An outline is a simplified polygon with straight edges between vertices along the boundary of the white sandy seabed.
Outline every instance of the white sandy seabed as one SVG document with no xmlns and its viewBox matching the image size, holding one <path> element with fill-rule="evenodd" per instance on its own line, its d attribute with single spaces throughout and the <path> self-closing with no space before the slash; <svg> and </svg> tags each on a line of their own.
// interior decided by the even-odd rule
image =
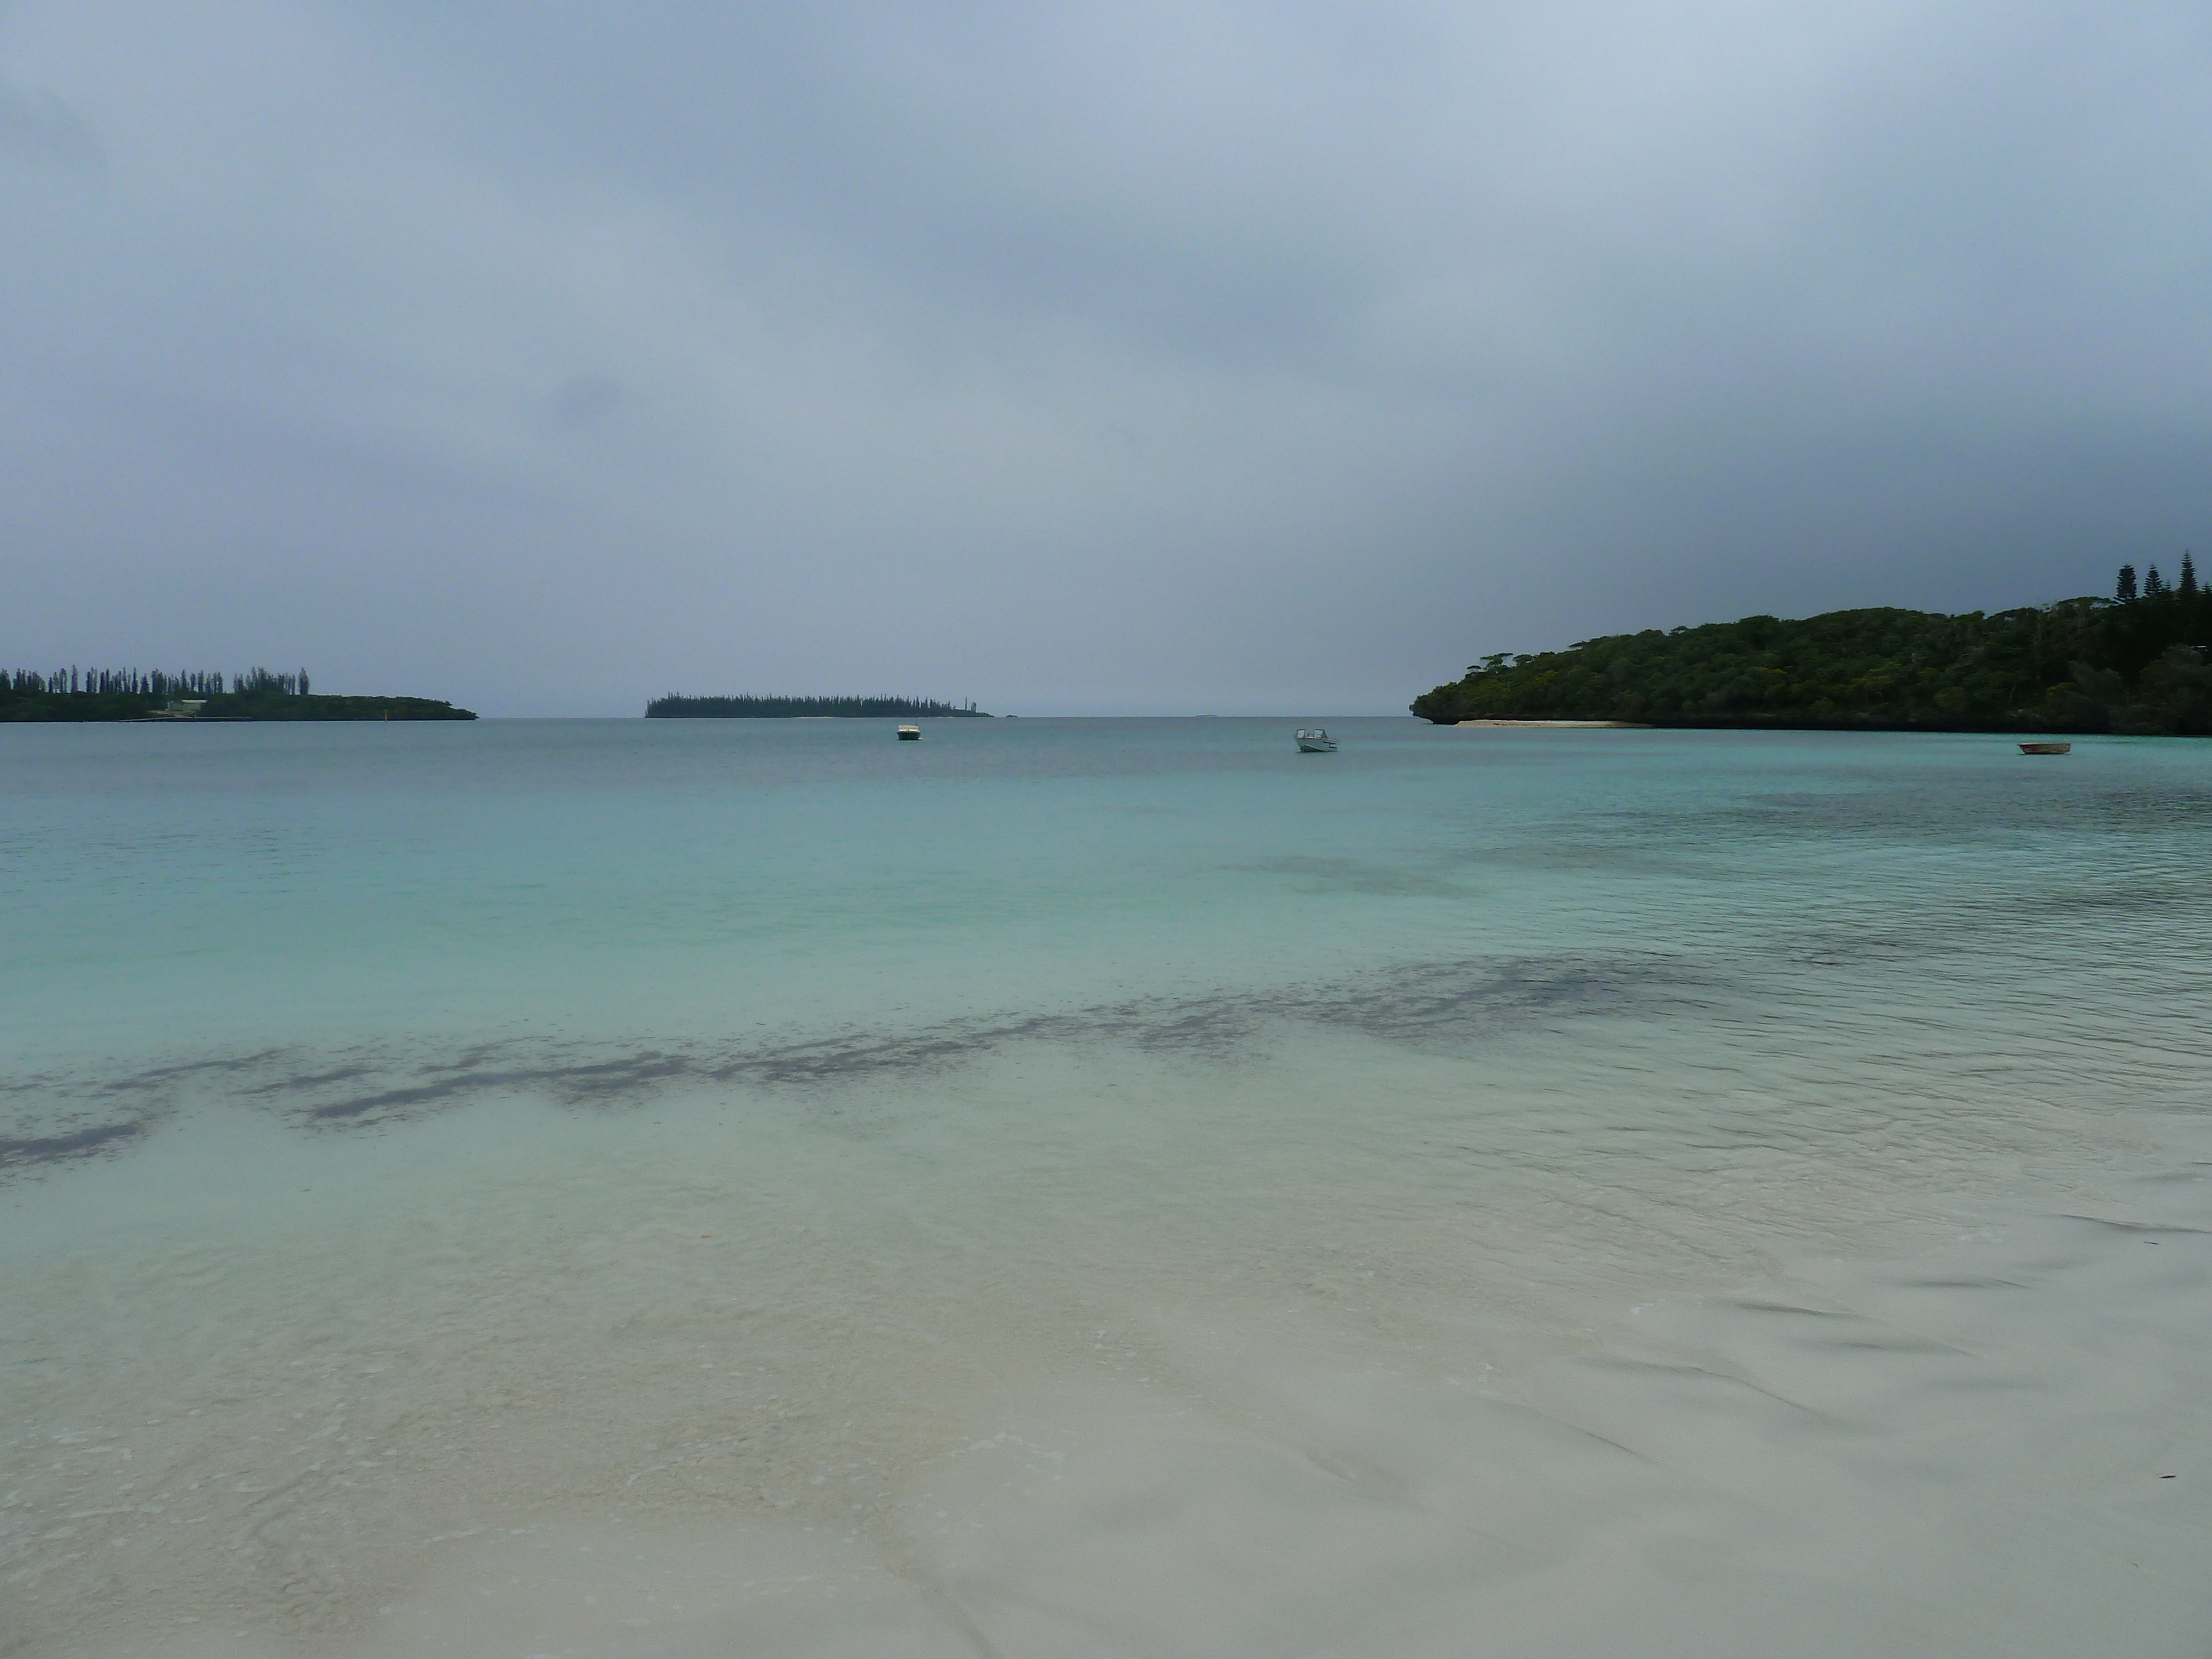
<svg viewBox="0 0 2212 1659">
<path fill-rule="evenodd" d="M 908 1473 L 892 1502 L 862 1525 L 657 1516 L 589 1520 L 592 1502 L 538 1501 L 534 1515 L 481 1513 L 385 1563 L 388 1597 L 310 1630 L 160 1596 L 163 1550 L 209 1516 L 267 1575 L 269 1524 L 288 1499 L 267 1473 L 206 1483 L 193 1515 L 136 1513 L 125 1482 L 94 1515 L 46 1515 L 45 1565 L 82 1582 L 88 1547 L 134 1564 L 110 1583 L 107 1619 L 80 1605 L 70 1631 L 0 1626 L 0 1650 L 27 1659 L 705 1659 L 708 1656 L 1084 1659 L 1261 1656 L 2202 1656 L 2212 1644 L 2212 1135 L 2197 1121 L 2156 1122 L 2159 1151 L 2060 1201 L 1889 1259 L 1808 1259 L 1731 1290 L 1640 1304 L 1574 1349 L 1480 1376 L 1380 1364 L 1350 1344 L 1186 1328 L 1158 1331 L 1140 1374 L 1000 1390 L 960 1445 Z M 377 1462 L 341 1405 L 289 1413 L 261 1401 L 267 1424 L 322 1443 L 292 1495 L 354 1462 L 366 1507 Z M 129 1458 L 128 1430 L 100 1445 L 68 1436 L 57 1457 Z M 428 1409 L 380 1425 L 387 1447 L 430 1432 Z M 147 1429 L 137 1468 L 157 1474 L 161 1431 Z M 343 1559 L 344 1538 L 330 1534 L 313 1551 Z"/>
<path fill-rule="evenodd" d="M 1967 740 L 1367 732 L 1332 763 L 1263 762 L 1228 725 L 935 733 L 920 752 L 841 734 L 486 725 L 435 735 L 215 727 L 164 762 L 153 729 L 27 737 L 11 777 L 10 1078 L 0 1078 L 0 1655 L 8 1659 L 1315 1659 L 2203 1657 L 2212 1650 L 2212 1137 L 2203 1109 L 2203 1010 L 2212 1007 L 2203 746 L 2112 741 L 2052 769 Z"/>
</svg>

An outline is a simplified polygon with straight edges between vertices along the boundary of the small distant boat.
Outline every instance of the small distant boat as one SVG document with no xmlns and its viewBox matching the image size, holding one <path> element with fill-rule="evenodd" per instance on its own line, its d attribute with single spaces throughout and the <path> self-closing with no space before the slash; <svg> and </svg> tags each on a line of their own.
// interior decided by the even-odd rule
<svg viewBox="0 0 2212 1659">
<path fill-rule="evenodd" d="M 897 727 L 896 737 L 899 741 L 919 741 L 921 735 L 921 728 L 915 725 L 902 725 Z"/>
<path fill-rule="evenodd" d="M 2070 742 L 2021 742 L 2018 746 L 2021 753 L 2027 755 L 2064 755 L 2070 751 Z"/>
<path fill-rule="evenodd" d="M 1295 732 L 1295 739 L 1300 751 L 1309 753 L 1334 753 L 1339 747 L 1325 729 L 1301 729 Z"/>
</svg>

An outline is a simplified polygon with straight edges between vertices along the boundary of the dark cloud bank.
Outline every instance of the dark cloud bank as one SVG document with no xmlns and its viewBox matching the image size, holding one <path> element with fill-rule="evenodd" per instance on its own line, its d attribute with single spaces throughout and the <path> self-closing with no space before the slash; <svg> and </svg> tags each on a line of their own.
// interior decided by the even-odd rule
<svg viewBox="0 0 2212 1659">
<path fill-rule="evenodd" d="M 1 656 L 311 664 L 333 689 L 448 696 L 493 713 L 634 713 L 655 691 L 914 690 L 1033 713 L 1393 708 L 1482 653 L 1629 627 L 1883 602 L 1956 609 L 2051 599 L 2206 542 L 2212 26 L 2186 7 L 1247 4 L 634 6 L 489 0 L 469 4 L 33 0 L 0 11 L 0 544 L 12 592 Z"/>
</svg>

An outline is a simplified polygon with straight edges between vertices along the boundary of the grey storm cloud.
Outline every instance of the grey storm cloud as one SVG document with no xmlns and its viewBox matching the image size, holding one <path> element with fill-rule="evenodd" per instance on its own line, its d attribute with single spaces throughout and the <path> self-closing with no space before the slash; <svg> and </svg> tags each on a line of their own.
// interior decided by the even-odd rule
<svg viewBox="0 0 2212 1659">
<path fill-rule="evenodd" d="M 621 383 L 608 375 L 583 372 L 568 379 L 553 392 L 550 401 L 555 420 L 564 428 L 590 427 L 611 416 L 621 399 Z"/>
<path fill-rule="evenodd" d="M 77 173 L 97 173 L 104 167 L 106 153 L 96 133 L 86 121 L 49 90 L 25 91 L 0 82 L 0 155 L 24 162 Z"/>
<path fill-rule="evenodd" d="M 715 8 L 550 1 L 24 1 L 0 13 L 0 545 L 12 592 L 0 657 L 308 660 L 333 688 L 422 690 L 499 712 L 633 712 L 655 690 L 902 686 L 1023 710 L 1389 709 L 1475 657 L 1625 628 L 1865 604 L 1988 608 L 2067 595 L 2206 538 L 2212 27 L 2172 5 L 1595 3 L 787 3 Z"/>
</svg>

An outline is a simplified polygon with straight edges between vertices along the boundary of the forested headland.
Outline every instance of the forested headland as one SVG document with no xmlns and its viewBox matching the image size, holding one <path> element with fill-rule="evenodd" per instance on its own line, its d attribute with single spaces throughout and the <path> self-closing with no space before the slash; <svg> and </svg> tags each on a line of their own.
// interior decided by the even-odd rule
<svg viewBox="0 0 2212 1659">
<path fill-rule="evenodd" d="M 671 694 L 649 701 L 645 711 L 647 718 L 992 718 L 969 702 L 964 706 L 934 700 L 888 696 L 832 697 L 755 696 L 698 696 Z"/>
<path fill-rule="evenodd" d="M 1666 726 L 2196 734 L 2212 732 L 2212 602 L 2185 554 L 2171 584 L 2152 565 L 2139 585 L 2133 566 L 2122 566 L 2112 599 L 2086 597 L 1987 614 L 1943 615 L 1888 608 L 1844 611 L 1791 621 L 1756 615 L 1738 621 L 1597 638 L 1537 654 L 1495 653 L 1413 702 L 1411 711 L 1439 724 L 1474 719 L 1619 720 Z"/>
<path fill-rule="evenodd" d="M 69 669 L 49 671 L 0 671 L 0 721 L 119 721 L 159 718 L 192 702 L 201 707 L 180 718 L 239 720 L 475 720 L 476 714 L 445 702 L 404 696 L 335 696 L 313 693 L 307 671 L 277 674 L 260 666 L 228 678 L 219 672 Z"/>
</svg>

